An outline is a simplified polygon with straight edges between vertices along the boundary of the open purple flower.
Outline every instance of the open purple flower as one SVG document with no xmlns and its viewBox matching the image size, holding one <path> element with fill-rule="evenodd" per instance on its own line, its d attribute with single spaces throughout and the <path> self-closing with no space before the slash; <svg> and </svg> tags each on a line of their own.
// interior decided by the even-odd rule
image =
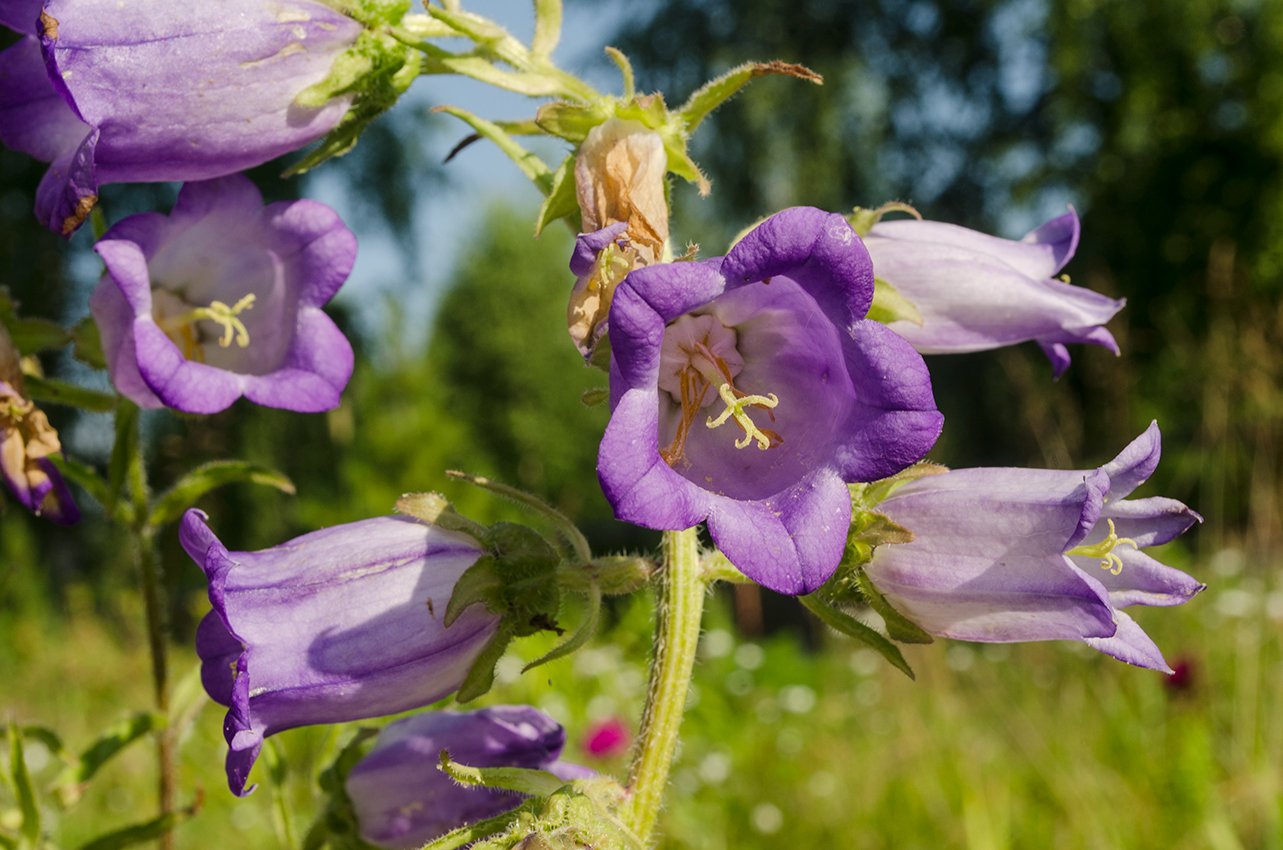
<svg viewBox="0 0 1283 850">
<path fill-rule="evenodd" d="M 37 192 L 36 217 L 53 230 L 66 236 L 80 226 L 96 201 L 99 186 L 105 183 L 198 180 L 230 174 L 262 163 L 314 141 L 334 127 L 348 110 L 352 97 L 343 95 L 316 109 L 294 104 L 296 95 L 327 77 L 336 58 L 353 45 L 362 28 L 356 21 L 315 0 L 222 0 L 218 3 L 186 3 L 175 0 L 46 0 L 0 0 L 0 21 L 28 36 L 0 55 L 0 138 L 6 146 L 52 163 Z"/>
<path fill-rule="evenodd" d="M 1094 343 L 1118 352 L 1117 344 L 1104 326 L 1126 303 L 1053 278 L 1073 256 L 1078 243 L 1080 226 L 1076 211 L 1072 211 L 1045 224 L 1018 241 L 1006 240 L 950 224 L 916 220 L 883 221 L 875 225 L 864 238 L 877 278 L 886 282 L 917 308 L 922 324 L 902 319 L 889 325 L 924 354 L 961 353 L 991 349 L 1035 339 L 1051 361 L 1057 378 L 1071 363 L 1065 343 Z"/>
<path fill-rule="evenodd" d="M 206 515 L 190 509 L 181 522 L 180 538 L 184 548 L 207 575 L 212 609 L 196 630 L 204 687 L 216 702 L 229 707 L 223 727 L 229 749 L 226 766 L 231 791 L 243 797 L 247 777 L 266 736 L 299 726 L 349 721 L 397 713 L 434 702 L 456 691 L 500 621 L 481 605 L 468 608 L 447 630 L 441 622 L 457 579 L 483 554 L 472 539 L 408 517 L 379 517 L 320 530 L 260 552 L 229 552 L 205 524 Z"/>
<path fill-rule="evenodd" d="M 90 299 L 114 386 L 124 395 L 147 409 L 166 405 L 189 413 L 214 413 L 226 408 L 242 395 L 261 405 L 311 412 L 334 408 L 353 370 L 353 350 L 323 308 L 352 270 L 357 240 L 331 208 L 313 200 L 276 203 L 264 207 L 258 189 L 242 174 L 223 178 L 184 185 L 170 216 L 150 212 L 128 217 L 110 229 L 94 247 L 108 268 Z"/>
<path fill-rule="evenodd" d="M 1124 498 L 1151 476 L 1160 458 L 1160 435 L 1156 422 L 1112 461 L 1095 471 L 1034 470 L 1007 468 L 962 469 L 921 478 L 898 489 L 876 509 L 916 535 L 912 543 L 878 546 L 865 570 L 893 606 L 928 632 L 955 639 L 988 642 L 1083 640 L 1100 651 L 1134 665 L 1171 673 L 1156 645 L 1121 608 L 1133 605 L 1171 606 L 1184 603 L 1206 587 L 1184 573 L 1159 563 L 1140 549 L 1166 543 L 1202 519 L 1179 501 L 1160 497 L 1131 500 Z"/>
<path fill-rule="evenodd" d="M 472 712 L 428 712 L 391 723 L 381 731 L 373 749 L 350 771 L 345 784 L 359 821 L 361 837 L 372 844 L 396 850 L 420 846 L 456 828 L 491 818 L 517 807 L 523 798 L 518 793 L 488 788 L 462 786 L 440 770 L 440 751 L 447 750 L 453 761 L 473 767 L 514 767 L 549 771 L 568 782 L 594 775 L 590 769 L 558 760 L 566 738 L 565 730 L 546 713 L 525 705 L 498 705 Z"/>
<path fill-rule="evenodd" d="M 844 218 L 810 208 L 794 208 L 771 217 L 737 244 L 725 258 L 650 266 L 631 273 L 616 290 L 610 316 L 612 415 L 599 450 L 599 481 L 619 518 L 655 529 L 685 529 L 706 520 L 714 541 L 736 566 L 755 581 L 785 594 L 810 593 L 831 575 L 840 561 L 851 516 L 847 483 L 885 478 L 918 460 L 933 444 L 942 428 L 924 361 L 901 337 L 865 317 L 873 297 L 873 276 L 868 254 Z"/>
</svg>

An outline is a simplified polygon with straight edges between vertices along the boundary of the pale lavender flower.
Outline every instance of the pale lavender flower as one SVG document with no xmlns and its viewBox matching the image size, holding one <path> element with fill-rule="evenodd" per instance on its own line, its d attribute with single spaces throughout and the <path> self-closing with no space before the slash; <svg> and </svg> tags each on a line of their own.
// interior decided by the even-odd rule
<svg viewBox="0 0 1283 850">
<path fill-rule="evenodd" d="M 118 391 L 146 409 L 167 406 L 189 413 L 214 413 L 226 408 L 242 395 L 262 405 L 312 412 L 334 408 L 353 370 L 353 351 L 347 340 L 322 309 L 346 279 L 356 256 L 356 239 L 330 207 L 310 199 L 263 206 L 259 190 L 243 174 L 185 185 L 170 216 L 148 213 L 128 217 L 110 229 L 95 246 L 107 269 L 90 299 L 113 383 Z"/>
<path fill-rule="evenodd" d="M 1104 326 L 1126 303 L 1054 278 L 1075 253 L 1081 228 L 1075 210 L 1068 213 L 1052 220 L 1015 242 L 950 224 L 916 220 L 881 221 L 864 238 L 877 278 L 889 284 L 915 307 L 922 320 L 920 325 L 903 318 L 888 325 L 925 354 L 962 353 L 996 348 L 1035 339 L 1051 361 L 1057 378 L 1071 363 L 1065 343 L 1094 343 L 1118 353 L 1118 345 Z"/>
<path fill-rule="evenodd" d="M 373 748 L 349 773 L 345 786 L 358 818 L 361 837 L 373 845 L 399 850 L 418 847 L 452 830 L 496 816 L 519 806 L 523 796 L 514 792 L 460 785 L 440 769 L 440 752 L 445 749 L 454 762 L 473 767 L 513 767 L 548 771 L 567 781 L 595 775 L 590 769 L 558 760 L 567 736 L 563 727 L 542 711 L 523 705 L 499 705 L 471 712 L 428 712 L 391 723 L 381 731 Z"/>
<path fill-rule="evenodd" d="M 222 0 L 216 3 L 189 3 L 176 0 L 46 0 L 0 0 L 0 21 L 27 36 L 0 55 L 0 138 L 6 146 L 52 163 L 37 192 L 36 216 L 54 231 L 68 236 L 84 221 L 97 198 L 99 186 L 107 183 L 199 180 L 230 174 L 262 163 L 315 141 L 335 126 L 347 111 L 353 96 L 341 96 L 315 109 L 294 104 L 296 95 L 327 77 L 335 60 L 353 44 L 363 28 L 356 21 L 315 0 Z"/>
<path fill-rule="evenodd" d="M 1097 650 L 1134 665 L 1171 673 L 1157 646 L 1121 608 L 1134 605 L 1170 606 L 1184 603 L 1206 587 L 1183 572 L 1163 565 L 1141 549 L 1170 541 L 1202 518 L 1182 503 L 1162 496 L 1131 500 L 1125 498 L 1152 474 L 1160 458 L 1160 435 L 1156 422 L 1112 461 L 1096 470 L 1072 471 L 1001 468 L 964 469 L 923 477 L 901 487 L 875 509 L 916 535 L 911 543 L 878 546 L 866 568 L 870 578 L 896 609 L 930 633 L 960 640 L 991 642 L 1082 640 Z"/>
<path fill-rule="evenodd" d="M 342 722 L 387 715 L 430 704 L 456 691 L 500 621 L 483 606 L 470 606 L 447 630 L 442 621 L 457 579 L 483 554 L 473 539 L 405 516 L 379 517 L 320 530 L 259 552 L 229 552 L 206 525 L 204 512 L 189 509 L 180 526 L 180 541 L 208 578 L 212 611 L 200 622 L 196 642 L 205 689 L 216 702 L 229 707 L 223 731 L 229 746 L 226 768 L 231 791 L 244 796 L 247 777 L 266 736 L 304 725 Z"/>
<path fill-rule="evenodd" d="M 810 208 L 794 208 L 768 219 L 739 242 L 725 258 L 649 266 L 631 273 L 616 289 L 610 316 L 612 416 L 600 447 L 598 469 L 602 487 L 618 518 L 656 529 L 685 529 L 705 521 L 715 542 L 736 566 L 753 580 L 782 593 L 810 593 L 832 574 L 841 559 L 851 515 L 847 483 L 889 476 L 921 458 L 936 440 L 942 426 L 923 359 L 899 336 L 865 317 L 873 296 L 873 276 L 868 254 L 844 218 Z"/>
</svg>

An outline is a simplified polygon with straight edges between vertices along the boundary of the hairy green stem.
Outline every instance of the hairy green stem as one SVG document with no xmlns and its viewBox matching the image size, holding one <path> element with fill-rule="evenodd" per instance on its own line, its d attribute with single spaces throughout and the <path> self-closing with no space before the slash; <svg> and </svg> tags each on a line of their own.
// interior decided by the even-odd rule
<svg viewBox="0 0 1283 850">
<path fill-rule="evenodd" d="M 141 574 L 149 646 L 152 665 L 154 700 L 157 712 L 169 719 L 169 691 L 167 649 L 167 628 L 163 595 L 161 566 L 155 537 L 157 531 L 148 520 L 149 491 L 144 460 L 141 449 L 141 435 L 137 437 L 129 462 L 129 488 L 134 511 L 130 530 Z M 160 815 L 164 816 L 174 812 L 175 769 L 174 738 L 168 723 L 156 731 L 158 767 L 158 791 Z M 163 850 L 172 848 L 172 832 L 167 830 L 158 838 L 158 846 Z"/>
<path fill-rule="evenodd" d="M 658 604 L 649 691 L 628 782 L 632 796 L 625 822 L 645 844 L 651 837 L 662 801 L 686 702 L 698 643 L 706 586 L 701 574 L 697 531 L 689 530 L 664 532 L 664 564 L 658 572 Z"/>
</svg>

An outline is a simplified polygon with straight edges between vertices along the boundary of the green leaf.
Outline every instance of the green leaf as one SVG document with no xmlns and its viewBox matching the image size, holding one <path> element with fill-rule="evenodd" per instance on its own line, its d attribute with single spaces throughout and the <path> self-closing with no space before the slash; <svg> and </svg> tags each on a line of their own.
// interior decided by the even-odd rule
<svg viewBox="0 0 1283 850">
<path fill-rule="evenodd" d="M 872 582 L 865 569 L 861 567 L 857 569 L 855 575 L 865 600 L 885 621 L 888 633 L 891 638 L 902 643 L 929 644 L 934 642 L 933 636 L 911 621 L 894 608 Z"/>
<path fill-rule="evenodd" d="M 679 111 L 687 134 L 693 131 L 710 112 L 734 94 L 750 80 L 758 76 L 780 74 L 797 77 L 821 85 L 824 78 L 804 66 L 774 61 L 769 63 L 746 63 L 707 83 L 691 95 Z"/>
<path fill-rule="evenodd" d="M 74 342 L 73 354 L 75 358 L 97 370 L 103 370 L 107 368 L 101 345 L 100 331 L 92 316 L 88 316 L 72 328 L 71 332 Z"/>
<path fill-rule="evenodd" d="M 75 758 L 66 750 L 60 737 L 53 730 L 46 727 L 34 725 L 21 726 L 21 734 L 30 739 L 39 741 L 49 750 L 50 754 L 65 762 L 74 762 Z"/>
<path fill-rule="evenodd" d="M 71 334 L 59 325 L 46 319 L 38 318 L 19 318 L 11 314 L 3 317 L 3 321 L 19 352 L 24 356 L 44 351 L 59 349 L 72 340 Z"/>
<path fill-rule="evenodd" d="M 41 826 L 40 813 L 31 779 L 25 764 L 21 733 L 16 725 L 10 721 L 8 729 L 10 749 L 10 772 L 22 817 L 21 833 L 26 842 L 33 847 L 38 847 L 42 831 Z"/>
<path fill-rule="evenodd" d="M 453 115 L 471 126 L 479 134 L 496 144 L 542 192 L 546 196 L 551 194 L 553 186 L 553 173 L 540 158 L 517 143 L 497 125 L 465 110 L 450 106 L 438 106 L 430 110 L 434 113 L 442 112 Z"/>
<path fill-rule="evenodd" d="M 0 832 L 0 850 L 16 850 L 19 846 L 19 840 L 15 838 L 8 836 L 4 832 Z"/>
<path fill-rule="evenodd" d="M 180 822 L 190 816 L 190 811 L 168 813 L 149 821 L 124 827 L 101 836 L 81 846 L 78 850 L 120 850 L 156 840 L 173 829 Z"/>
<path fill-rule="evenodd" d="M 578 219 L 580 212 L 576 190 L 576 183 L 574 174 L 576 157 L 572 154 L 566 157 L 552 176 L 551 189 L 540 208 L 535 227 L 535 237 L 539 236 L 546 225 L 558 219 L 570 216 Z"/>
<path fill-rule="evenodd" d="M 903 296 L 884 280 L 875 277 L 874 297 L 866 318 L 885 324 L 900 320 L 908 321 L 919 326 L 923 324 L 921 316 L 914 304 Z"/>
<path fill-rule="evenodd" d="M 848 615 L 829 606 L 816 594 L 799 597 L 803 605 L 828 626 L 859 641 L 880 654 L 894 666 L 913 679 L 917 678 L 897 647 L 875 630 Z"/>
<path fill-rule="evenodd" d="M 104 731 L 97 740 L 81 753 L 77 763 L 69 765 L 55 781 L 58 796 L 63 805 L 70 805 L 79 799 L 84 787 L 105 764 L 130 744 L 147 734 L 166 725 L 166 720 L 160 715 L 147 712 L 139 712 L 133 716 L 119 721 Z"/>
<path fill-rule="evenodd" d="M 90 496 L 102 505 L 106 505 L 109 497 L 108 484 L 97 471 L 86 465 L 56 453 L 47 457 L 55 466 L 64 477 L 76 483 L 88 492 Z"/>
<path fill-rule="evenodd" d="M 113 516 L 115 508 L 123 489 L 129 466 L 137 449 L 137 421 L 139 414 L 139 409 L 134 403 L 122 398 L 115 411 L 115 438 L 109 463 L 107 496 L 104 506 L 109 518 Z"/>
<path fill-rule="evenodd" d="M 152 526 L 159 527 L 178 518 L 204 494 L 218 487 L 232 483 L 250 483 L 273 487 L 291 495 L 296 492 L 293 484 L 286 475 L 263 465 L 246 461 L 230 460 L 210 461 L 186 474 L 154 502 L 148 521 Z"/>
<path fill-rule="evenodd" d="M 57 379 L 26 376 L 27 395 L 34 401 L 63 404 L 95 412 L 109 412 L 115 409 L 119 398 L 116 394 L 96 391 Z"/>
<path fill-rule="evenodd" d="M 535 29 L 531 49 L 535 57 L 544 59 L 549 58 L 559 42 L 562 24 L 562 0 L 535 0 Z"/>
<path fill-rule="evenodd" d="M 568 783 L 548 771 L 533 769 L 506 767 L 474 767 L 454 762 L 443 748 L 440 752 L 440 769 L 462 785 L 503 789 L 533 796 L 547 797 Z"/>
</svg>

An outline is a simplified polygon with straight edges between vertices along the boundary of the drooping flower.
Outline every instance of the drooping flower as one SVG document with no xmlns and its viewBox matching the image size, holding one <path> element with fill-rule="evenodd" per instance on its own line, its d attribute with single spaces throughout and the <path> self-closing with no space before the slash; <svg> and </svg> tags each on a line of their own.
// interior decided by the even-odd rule
<svg viewBox="0 0 1283 850">
<path fill-rule="evenodd" d="M 888 325 L 925 354 L 962 353 L 996 348 L 1035 339 L 1051 361 L 1057 378 L 1071 363 L 1065 343 L 1094 343 L 1118 353 L 1118 345 L 1104 326 L 1126 303 L 1052 277 L 1072 258 L 1078 243 L 1080 226 L 1076 211 L 1072 211 L 1044 224 L 1018 241 L 1006 240 L 950 224 L 916 220 L 881 221 L 864 238 L 877 278 L 886 282 L 915 307 L 921 318 L 921 325 L 903 318 Z"/>
<path fill-rule="evenodd" d="M 19 361 L 19 354 L 4 326 L 0 324 L 0 475 L 10 490 L 22 504 L 34 513 L 62 525 L 72 525 L 80 519 L 80 513 L 60 473 L 48 457 L 62 451 L 58 435 L 45 416 L 25 394 L 25 384 Z"/>
<path fill-rule="evenodd" d="M 868 254 L 844 218 L 810 208 L 794 208 L 775 215 L 747 235 L 725 258 L 650 266 L 632 273 L 616 290 L 610 319 L 612 415 L 599 450 L 598 472 L 602 487 L 619 518 L 655 529 L 685 529 L 706 520 L 714 541 L 736 566 L 753 580 L 785 594 L 811 593 L 833 573 L 841 558 L 851 517 L 847 483 L 885 478 L 918 460 L 932 446 L 942 427 L 924 362 L 905 340 L 865 317 L 872 299 L 873 276 Z"/>
<path fill-rule="evenodd" d="M 1130 500 L 1125 497 L 1151 476 L 1160 458 L 1160 435 L 1156 422 L 1109 463 L 1095 470 L 1073 471 L 996 468 L 960 469 L 906 483 L 876 508 L 916 537 L 911 543 L 878 546 L 865 570 L 876 586 L 899 611 L 930 633 L 960 640 L 991 642 L 1082 640 L 1099 651 L 1138 666 L 1172 673 L 1155 644 L 1122 608 L 1134 605 L 1170 606 L 1184 603 L 1206 587 L 1181 571 L 1166 566 L 1140 550 L 1168 542 L 1202 519 L 1181 502 L 1161 497 Z"/>
<path fill-rule="evenodd" d="M 373 845 L 399 850 L 420 846 L 456 828 L 497 816 L 520 805 L 521 795 L 496 789 L 461 786 L 439 769 L 441 750 L 447 750 L 453 761 L 472 767 L 515 767 L 548 771 L 567 781 L 593 776 L 592 770 L 558 760 L 566 738 L 565 730 L 544 712 L 524 705 L 498 705 L 472 712 L 428 712 L 391 723 L 381 731 L 373 749 L 349 772 L 345 786 L 359 820 L 361 837 Z"/>
<path fill-rule="evenodd" d="M 580 234 L 570 266 L 577 278 L 568 307 L 568 326 L 573 341 L 585 357 L 590 357 L 598 341 L 605 335 L 613 290 L 631 270 L 661 261 L 669 235 L 666 189 L 667 155 L 660 135 L 634 120 L 613 117 L 589 131 L 577 155 L 575 173 L 577 196 L 585 232 Z"/>
<path fill-rule="evenodd" d="M 433 703 L 456 690 L 497 627 L 500 619 L 481 606 L 472 606 L 447 628 L 441 622 L 456 582 L 482 553 L 473 539 L 403 516 L 373 518 L 309 533 L 279 546 L 256 552 L 229 552 L 207 526 L 205 513 L 192 509 L 184 516 L 179 533 L 184 548 L 207 575 L 212 609 L 197 629 L 197 650 L 202 662 L 202 681 L 211 698 L 228 708 L 223 731 L 229 746 L 226 768 L 231 791 L 243 797 L 248 775 L 266 736 L 303 725 L 342 722 L 391 714 Z"/>
<path fill-rule="evenodd" d="M 226 408 L 242 395 L 262 405 L 312 412 L 334 408 L 353 370 L 353 351 L 347 340 L 322 309 L 346 279 L 356 255 L 356 238 L 329 206 L 308 200 L 263 205 L 259 190 L 243 174 L 184 185 L 170 216 L 148 213 L 128 217 L 110 229 L 95 246 L 107 269 L 90 299 L 113 383 L 119 392 L 146 408 L 169 406 L 189 413 L 214 413 Z"/>
<path fill-rule="evenodd" d="M 307 145 L 333 128 L 348 110 L 353 96 L 342 95 L 315 109 L 293 103 L 298 94 L 327 77 L 336 59 L 353 44 L 363 29 L 356 21 L 315 0 L 221 0 L 211 3 L 185 3 L 174 0 L 134 0 L 126 5 L 109 0 L 3 0 L 0 21 L 27 36 L 0 55 L 0 138 L 6 146 L 52 163 L 37 192 L 36 216 L 54 231 L 67 236 L 82 224 L 97 198 L 99 186 L 107 183 L 200 180 L 235 173 Z"/>
</svg>

